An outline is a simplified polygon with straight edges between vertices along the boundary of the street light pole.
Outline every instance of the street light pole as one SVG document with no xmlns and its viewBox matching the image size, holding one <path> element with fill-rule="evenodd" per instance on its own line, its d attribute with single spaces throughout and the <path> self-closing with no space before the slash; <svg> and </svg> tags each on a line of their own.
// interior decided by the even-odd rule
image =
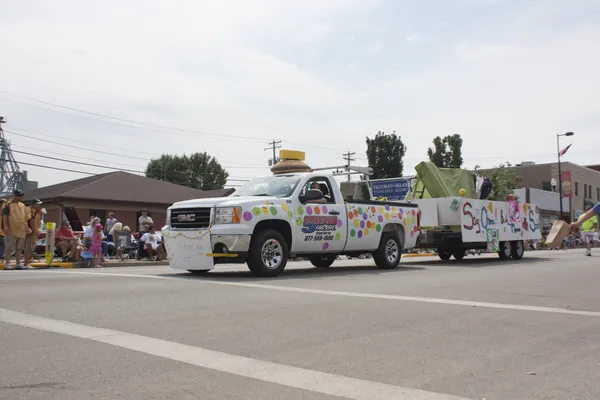
<svg viewBox="0 0 600 400">
<path fill-rule="evenodd" d="M 563 197 L 562 178 L 561 161 L 560 136 L 572 136 L 575 134 L 572 132 L 567 132 L 563 134 L 557 134 L 557 145 L 558 167 L 559 189 L 560 216 L 560 220 L 563 220 Z M 571 211 L 569 209 L 569 214 Z"/>
</svg>

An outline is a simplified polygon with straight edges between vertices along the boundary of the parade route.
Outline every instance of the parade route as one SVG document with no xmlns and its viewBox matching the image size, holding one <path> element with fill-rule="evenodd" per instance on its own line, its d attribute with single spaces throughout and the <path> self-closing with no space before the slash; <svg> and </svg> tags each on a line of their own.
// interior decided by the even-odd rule
<svg viewBox="0 0 600 400">
<path fill-rule="evenodd" d="M 403 259 L 401 268 L 389 271 L 377 270 L 371 260 L 338 261 L 329 269 L 315 269 L 307 262 L 293 262 L 278 279 L 255 279 L 243 265 L 223 265 L 201 277 L 159 266 L 93 269 L 9 271 L 0 272 L 0 330 L 3 340 L 0 368 L 0 398 L 87 399 L 372 399 L 458 400 L 471 399 L 598 399 L 600 394 L 595 372 L 600 366 L 600 345 L 596 339 L 600 326 L 600 296 L 597 289 L 600 273 L 597 257 L 586 257 L 580 251 L 528 252 L 521 262 L 500 262 L 496 255 L 468 256 L 461 262 L 444 262 L 432 257 Z"/>
</svg>

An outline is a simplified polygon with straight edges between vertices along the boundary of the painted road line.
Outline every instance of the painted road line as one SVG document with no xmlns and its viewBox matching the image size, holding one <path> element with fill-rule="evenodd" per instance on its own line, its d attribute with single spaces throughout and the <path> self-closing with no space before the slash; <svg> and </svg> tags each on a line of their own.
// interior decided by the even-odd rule
<svg viewBox="0 0 600 400">
<path fill-rule="evenodd" d="M 561 308 L 485 302 L 448 299 L 410 296 L 391 295 L 383 294 L 339 291 L 303 288 L 296 287 L 282 286 L 226 281 L 218 281 L 210 279 L 196 278 L 183 278 L 155 275 L 110 273 L 102 272 L 66 271 L 49 271 L 38 271 L 42 273 L 69 274 L 89 275 L 93 276 L 143 278 L 148 279 L 171 280 L 182 282 L 191 282 L 212 285 L 216 285 L 263 289 L 290 292 L 305 293 L 321 295 L 361 298 L 386 300 L 405 301 L 462 306 L 499 309 L 573 315 L 596 317 L 600 317 L 600 312 L 596 311 L 577 310 Z"/>
<path fill-rule="evenodd" d="M 468 400 L 466 398 L 392 385 L 306 369 L 249 358 L 135 334 L 83 325 L 60 320 L 50 319 L 0 308 L 0 321 L 16 325 L 98 342 L 163 358 L 222 372 L 308 391 L 357 400 Z"/>
</svg>

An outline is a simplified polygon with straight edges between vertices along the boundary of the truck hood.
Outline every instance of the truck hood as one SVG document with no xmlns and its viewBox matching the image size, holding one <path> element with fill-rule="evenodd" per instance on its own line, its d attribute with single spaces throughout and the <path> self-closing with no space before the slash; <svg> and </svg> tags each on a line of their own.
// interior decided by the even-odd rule
<svg viewBox="0 0 600 400">
<path fill-rule="evenodd" d="M 274 202 L 281 199 L 275 197 L 269 196 L 239 196 L 237 197 L 224 197 L 200 199 L 188 200 L 173 204 L 169 209 L 173 209 L 197 207 L 210 207 L 217 206 L 221 207 L 236 206 L 241 206 L 255 204 L 259 204 L 264 205 L 265 201 Z"/>
</svg>

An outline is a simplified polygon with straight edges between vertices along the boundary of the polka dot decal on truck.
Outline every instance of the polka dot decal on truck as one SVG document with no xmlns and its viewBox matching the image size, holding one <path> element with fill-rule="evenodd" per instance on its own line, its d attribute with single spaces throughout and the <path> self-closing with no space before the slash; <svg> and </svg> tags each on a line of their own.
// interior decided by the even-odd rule
<svg viewBox="0 0 600 400">
<path fill-rule="evenodd" d="M 418 233 L 417 222 L 417 208 L 405 208 L 386 205 L 357 205 L 349 204 L 347 216 L 349 227 L 349 240 L 359 240 L 373 234 L 373 232 L 381 232 L 384 226 L 389 223 L 400 223 L 404 225 L 405 231 L 412 238 Z"/>
</svg>

